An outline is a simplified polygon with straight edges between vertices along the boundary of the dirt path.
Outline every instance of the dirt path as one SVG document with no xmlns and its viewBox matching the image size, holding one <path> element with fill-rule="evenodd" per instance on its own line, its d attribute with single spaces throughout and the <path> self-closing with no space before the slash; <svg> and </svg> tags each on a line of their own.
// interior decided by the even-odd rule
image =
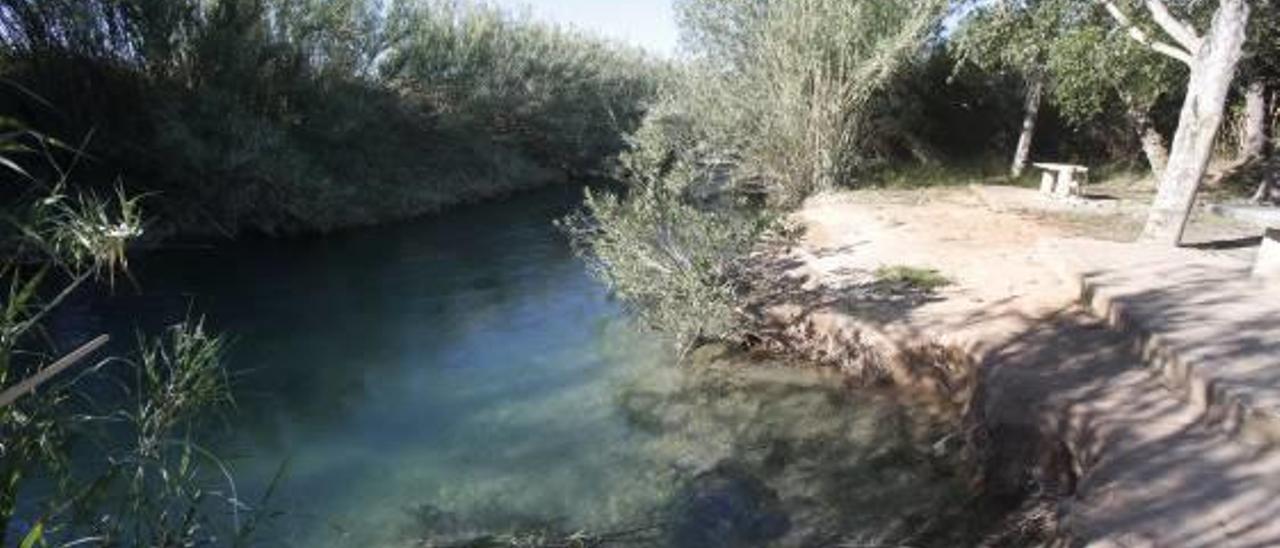
<svg viewBox="0 0 1280 548">
<path fill-rule="evenodd" d="M 898 382 L 922 384 L 931 389 L 956 389 L 958 381 L 974 388 L 967 413 L 979 425 L 981 446 L 987 451 L 987 486 L 997 491 L 1025 488 L 1049 502 L 1063 531 L 1076 540 L 1103 546 L 1268 546 L 1280 544 L 1280 522 L 1271 519 L 1280 508 L 1280 454 L 1242 443 L 1205 421 L 1205 412 L 1145 366 L 1132 337 L 1114 330 L 1075 307 L 1076 294 L 1034 256 L 1038 240 L 1077 235 L 1070 224 L 992 208 L 968 188 L 908 193 L 859 192 L 823 196 L 809 202 L 795 217 L 807 230 L 801 245 L 770 260 L 773 277 L 766 314 L 813 355 L 838 363 L 856 375 L 881 370 Z M 885 288 L 874 275 L 878 268 L 899 265 L 935 269 L 953 282 L 932 296 Z M 946 363 L 967 362 L 969 376 Z"/>
<path fill-rule="evenodd" d="M 971 193 L 961 188 L 918 193 L 864 192 L 827 195 L 810 200 L 794 217 L 806 230 L 802 243 L 784 255 L 772 257 L 767 274 L 774 282 L 766 288 L 767 316 L 794 332 L 805 331 L 830 339 L 830 344 L 864 346 L 866 351 L 845 356 L 843 365 L 854 373 L 878 363 L 877 354 L 893 353 L 896 348 L 940 343 L 976 357 L 1001 344 L 1042 316 L 1058 310 L 1074 297 L 1050 270 L 1035 260 L 1035 243 L 1044 237 L 1062 235 L 1062 231 L 1009 214 L 993 214 Z M 896 266 L 936 270 L 952 282 L 931 295 L 913 295 L 877 282 L 877 269 Z"/>
</svg>

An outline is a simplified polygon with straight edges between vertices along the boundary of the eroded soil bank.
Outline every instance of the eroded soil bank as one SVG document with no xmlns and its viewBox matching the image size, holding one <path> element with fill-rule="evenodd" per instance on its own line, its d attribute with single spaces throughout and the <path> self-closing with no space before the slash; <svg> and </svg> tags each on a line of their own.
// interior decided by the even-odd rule
<svg viewBox="0 0 1280 548">
<path fill-rule="evenodd" d="M 1259 546 L 1280 543 L 1280 533 L 1272 523 L 1280 458 L 1207 422 L 1205 409 L 1147 366 L 1141 341 L 1078 306 L 1080 289 L 1062 281 L 1037 253 L 1041 240 L 1079 236 L 1084 225 L 1091 236 L 1122 238 L 1129 222 L 1123 209 L 1082 214 L 995 207 L 973 188 L 930 191 L 839 193 L 812 198 L 793 218 L 805 231 L 798 245 L 759 254 L 756 310 L 764 325 L 764 344 L 824 362 L 861 381 L 891 383 L 909 392 L 929 394 L 941 409 L 964 417 L 971 458 L 978 464 L 975 477 L 986 496 L 1020 502 L 1020 508 L 988 541 L 993 544 L 1080 543 L 1121 546 Z M 887 266 L 938 271 L 951 284 L 930 292 L 883 278 Z M 1206 234 L 1240 229 L 1208 223 Z"/>
</svg>

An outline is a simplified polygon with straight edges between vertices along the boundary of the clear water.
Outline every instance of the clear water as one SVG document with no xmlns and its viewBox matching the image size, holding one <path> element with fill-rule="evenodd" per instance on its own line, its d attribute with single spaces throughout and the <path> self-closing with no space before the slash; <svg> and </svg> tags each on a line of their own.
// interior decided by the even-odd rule
<svg viewBox="0 0 1280 548">
<path fill-rule="evenodd" d="M 178 320 L 191 308 L 206 314 L 214 327 L 230 335 L 237 404 L 216 450 L 231 464 L 242 498 L 255 500 L 283 465 L 284 479 L 268 504 L 279 513 L 257 535 L 265 546 L 412 546 L 543 522 L 565 530 L 607 531 L 660 523 L 651 545 L 817 545 L 841 539 L 874 539 L 957 507 L 967 500 L 950 459 L 935 448 L 947 425 L 878 394 L 850 391 L 820 373 L 726 358 L 700 360 L 700 366 L 677 368 L 663 340 L 634 330 L 600 285 L 589 278 L 551 222 L 577 203 L 578 189 L 550 189 L 405 224 L 326 236 L 171 251 L 145 258 L 134 266 L 142 295 L 123 294 L 101 302 L 81 303 L 72 331 L 124 330 Z M 726 528 L 723 516 L 702 520 L 697 501 L 758 497 L 763 488 L 768 513 L 785 516 L 755 536 L 698 529 Z M 698 498 L 696 479 L 727 466 L 752 479 L 749 487 Z"/>
</svg>

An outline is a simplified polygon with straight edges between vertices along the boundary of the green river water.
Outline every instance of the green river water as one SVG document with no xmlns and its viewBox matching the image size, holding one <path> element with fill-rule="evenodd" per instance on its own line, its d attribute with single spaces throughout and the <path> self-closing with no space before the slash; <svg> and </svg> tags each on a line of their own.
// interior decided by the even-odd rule
<svg viewBox="0 0 1280 548">
<path fill-rule="evenodd" d="M 164 251 L 135 261 L 141 295 L 122 290 L 114 297 L 77 305 L 70 332 L 127 331 L 179 320 L 192 308 L 232 340 L 227 362 L 235 374 L 235 403 L 213 445 L 233 471 L 241 499 L 256 500 L 284 462 L 284 478 L 269 502 L 273 515 L 256 536 L 266 546 L 428 546 L 480 532 L 539 526 L 565 531 L 646 529 L 645 544 L 657 546 L 824 546 L 842 542 L 865 542 L 932 527 L 937 546 L 964 541 L 967 527 L 929 525 L 962 509 L 970 500 L 943 440 L 951 426 L 881 394 L 844 388 L 837 379 L 812 370 L 726 357 L 677 368 L 664 341 L 635 329 L 573 254 L 551 222 L 571 209 L 581 195 L 578 189 L 556 188 L 458 209 L 418 221 L 327 236 Z"/>
</svg>

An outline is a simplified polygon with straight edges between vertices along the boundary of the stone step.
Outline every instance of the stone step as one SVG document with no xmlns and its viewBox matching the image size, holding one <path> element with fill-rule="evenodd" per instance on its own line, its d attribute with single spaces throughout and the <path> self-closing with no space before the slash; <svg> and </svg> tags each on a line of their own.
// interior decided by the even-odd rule
<svg viewBox="0 0 1280 548">
<path fill-rule="evenodd" d="M 1193 405 L 1200 409 L 1205 419 L 1248 442 L 1269 445 L 1280 444 L 1280 299 L 1262 281 L 1249 277 L 1250 265 L 1235 259 L 1197 251 L 1156 246 L 1077 239 L 1048 239 L 1037 244 L 1036 257 L 1079 292 L 1081 303 L 1114 327 L 1133 335 L 1145 363 L 1160 374 L 1166 385 L 1185 393 Z"/>
</svg>

